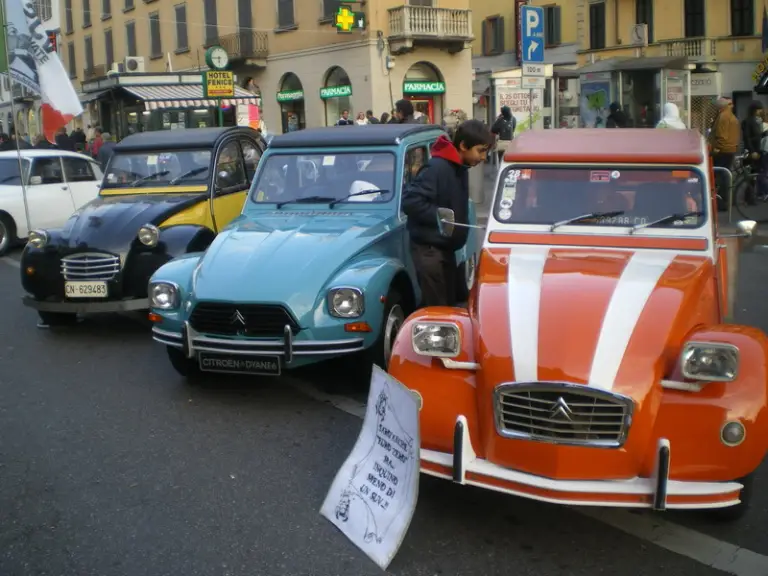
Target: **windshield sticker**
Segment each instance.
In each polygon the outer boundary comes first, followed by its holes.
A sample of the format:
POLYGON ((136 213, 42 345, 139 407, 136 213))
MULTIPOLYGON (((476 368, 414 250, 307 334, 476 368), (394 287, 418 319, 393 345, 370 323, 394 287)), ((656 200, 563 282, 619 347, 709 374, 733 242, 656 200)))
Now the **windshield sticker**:
POLYGON ((512 214, 511 210, 504 208, 506 209, 503 209, 499 210, 498 215, 500 220, 505 221, 509 220, 512 216, 512 214))
POLYGON ((594 183, 601 182, 610 182, 611 178, 611 173, 608 171, 590 171, 590 182, 594 183))
POLYGON ((109 173, 107 176, 107 180, 109 183, 113 183, 117 182, 117 178, 114 173, 109 173))
POLYGON ((513 198, 505 197, 504 197, 499 201, 500 208, 504 209, 508 209, 512 207, 513 203, 513 198))
POLYGON ((509 185, 514 186, 519 178, 520 178, 521 172, 520 170, 510 170, 507 174, 504 182, 506 187, 509 185))
POLYGON ((147 158, 147 165, 157 165, 158 161, 158 156, 156 155, 148 155, 147 158))
POLYGON ((697 177, 687 178, 687 183, 698 183, 699 181, 699 179, 697 177))
POLYGON ((335 156, 324 156, 323 159, 322 165, 325 166, 334 166, 335 162, 335 156))
POLYGON ((611 173, 611 178, 614 179, 619 179, 620 177, 620 172, 616 170, 611 173))

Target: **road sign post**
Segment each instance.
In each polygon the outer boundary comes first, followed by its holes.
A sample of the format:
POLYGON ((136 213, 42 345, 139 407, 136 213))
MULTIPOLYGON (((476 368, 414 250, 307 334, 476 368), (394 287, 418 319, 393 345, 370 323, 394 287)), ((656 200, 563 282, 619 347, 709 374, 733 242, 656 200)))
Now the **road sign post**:
POLYGON ((542 84, 546 84, 544 69, 544 13, 541 7, 525 5, 521 8, 522 66, 522 88, 529 88, 529 129, 533 129, 533 101, 534 89, 540 88, 542 84))

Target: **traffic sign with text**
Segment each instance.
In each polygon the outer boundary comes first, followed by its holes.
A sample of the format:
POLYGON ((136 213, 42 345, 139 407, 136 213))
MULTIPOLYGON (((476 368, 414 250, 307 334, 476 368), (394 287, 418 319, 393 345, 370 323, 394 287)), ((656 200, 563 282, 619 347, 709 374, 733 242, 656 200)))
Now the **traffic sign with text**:
POLYGON ((522 24, 521 28, 522 42, 522 63, 544 63, 544 15, 543 8, 539 7, 526 5, 521 8, 522 24))
POLYGON ((524 76, 545 77, 545 67, 543 64, 523 63, 522 68, 522 75, 524 76))
POLYGON ((544 89, 546 86, 546 78, 539 76, 523 76, 522 81, 522 89, 526 90, 535 89, 544 89))

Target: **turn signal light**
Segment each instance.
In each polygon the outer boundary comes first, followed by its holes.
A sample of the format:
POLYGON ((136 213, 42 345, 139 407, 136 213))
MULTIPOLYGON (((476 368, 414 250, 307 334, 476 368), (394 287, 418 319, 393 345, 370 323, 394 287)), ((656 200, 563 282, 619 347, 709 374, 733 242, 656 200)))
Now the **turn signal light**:
POLYGON ((26 274, 29 275, 33 275, 35 272, 35 268, 33 267, 27 267, 25 270, 26 274))
POLYGON ((150 312, 148 315, 148 319, 152 322, 154 323, 158 323, 162 322, 163 318, 159 315, 155 313, 150 312))
POLYGON ((372 332, 372 328, 370 326, 367 322, 359 322, 353 323, 345 324, 344 329, 348 332, 372 332))

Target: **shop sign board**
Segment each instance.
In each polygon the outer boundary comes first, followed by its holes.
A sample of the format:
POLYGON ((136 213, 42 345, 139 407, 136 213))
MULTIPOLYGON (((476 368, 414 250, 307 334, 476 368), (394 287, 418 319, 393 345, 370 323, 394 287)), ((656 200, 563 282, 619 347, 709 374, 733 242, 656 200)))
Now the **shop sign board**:
POLYGON ((352 87, 349 85, 341 85, 337 86, 327 87, 320 89, 320 95, 321 99, 326 99, 348 97, 352 95, 352 87))
POLYGON ((522 89, 542 89, 546 88, 546 77, 530 76, 523 76, 522 81, 522 89))
POLYGON ((235 94, 234 79, 234 73, 231 71, 217 71, 212 70, 203 72, 203 97, 206 99, 229 98, 234 98, 235 94))
POLYGON ((286 102, 300 100, 304 99, 303 90, 293 90, 291 91, 282 91, 277 93, 277 102, 286 102))
POLYGON ((403 94, 440 94, 445 93, 445 82, 411 81, 404 81, 403 94))

